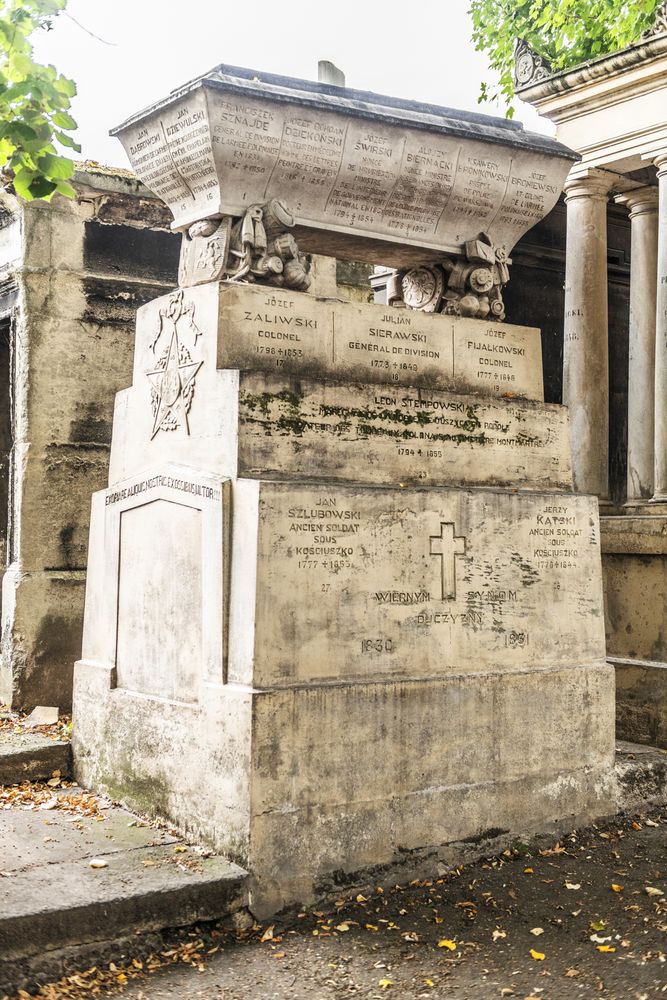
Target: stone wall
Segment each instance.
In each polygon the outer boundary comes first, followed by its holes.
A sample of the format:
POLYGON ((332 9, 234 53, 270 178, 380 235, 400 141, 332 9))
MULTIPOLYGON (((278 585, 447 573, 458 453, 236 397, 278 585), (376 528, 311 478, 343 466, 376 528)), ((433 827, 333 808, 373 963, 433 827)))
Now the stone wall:
POLYGON ((169 232, 169 214, 131 175, 92 169, 76 173, 77 198, 25 204, 6 194, 2 202, 5 238, 0 244, 0 542, 8 537, 2 592, 2 653, 0 669, 0 700, 27 707, 36 702, 70 706, 72 666, 80 651, 91 492, 106 485, 114 395, 131 381, 135 313, 137 307, 174 286, 180 240, 169 232))

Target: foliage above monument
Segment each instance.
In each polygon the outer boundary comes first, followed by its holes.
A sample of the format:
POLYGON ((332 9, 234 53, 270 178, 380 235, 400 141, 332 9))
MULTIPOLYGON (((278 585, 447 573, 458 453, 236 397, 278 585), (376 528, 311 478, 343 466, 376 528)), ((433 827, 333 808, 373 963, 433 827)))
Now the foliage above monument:
POLYGON ((50 30, 54 18, 64 10, 67 0, 0 0, 0 168, 13 185, 15 192, 27 200, 38 198, 50 199, 55 192, 70 196, 75 192, 67 182, 74 172, 72 160, 57 153, 57 144, 80 152, 80 148, 70 133, 78 127, 69 112, 72 97, 76 94, 75 83, 61 75, 53 65, 41 65, 33 60, 33 48, 30 39, 36 30, 50 30))
POLYGON ((506 102, 508 117, 513 116, 512 101, 517 84, 515 80, 515 47, 519 39, 545 61, 553 72, 571 67, 590 59, 618 50, 639 40, 644 32, 652 27, 663 0, 471 0, 469 8, 473 23, 473 40, 477 49, 488 54, 491 69, 499 75, 497 84, 481 83, 480 99, 506 102))

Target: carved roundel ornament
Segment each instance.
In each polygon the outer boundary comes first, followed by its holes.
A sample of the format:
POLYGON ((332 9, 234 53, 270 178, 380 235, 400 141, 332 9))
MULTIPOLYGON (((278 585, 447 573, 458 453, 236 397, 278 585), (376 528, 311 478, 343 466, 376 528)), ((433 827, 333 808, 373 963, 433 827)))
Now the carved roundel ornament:
POLYGON ((403 299, 407 307, 416 310, 431 312, 436 311, 441 302, 444 284, 444 275, 442 269, 435 267, 419 267, 407 271, 403 277, 402 282, 403 299))
POLYGON ((516 61, 515 68, 515 76, 517 85, 520 86, 527 84, 532 78, 535 71, 535 61, 531 52, 527 50, 523 50, 519 55, 516 61))

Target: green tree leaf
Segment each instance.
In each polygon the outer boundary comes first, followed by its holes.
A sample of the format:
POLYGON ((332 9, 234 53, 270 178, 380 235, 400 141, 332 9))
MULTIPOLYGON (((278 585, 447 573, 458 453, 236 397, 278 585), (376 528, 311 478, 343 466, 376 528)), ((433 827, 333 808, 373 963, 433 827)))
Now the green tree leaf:
POLYGON ((80 152, 80 148, 71 134, 78 126, 69 112, 72 98, 76 95, 76 85, 50 65, 42 65, 34 61, 31 37, 37 31, 50 29, 53 21, 65 8, 67 0, 0 0, 0 168, 5 168, 5 183, 12 183, 17 194, 26 199, 42 198, 49 199, 55 192, 72 198, 75 192, 66 181, 73 175, 74 165, 68 157, 59 155, 56 145, 80 152))
POLYGON ((474 47, 487 54, 495 83, 482 83, 480 98, 504 102, 508 114, 512 112, 514 55, 514 48, 517 38, 525 39, 536 52, 548 60, 555 71, 566 69, 592 58, 618 50, 636 42, 653 23, 661 0, 525 0, 470 0, 469 12, 472 18, 474 47))

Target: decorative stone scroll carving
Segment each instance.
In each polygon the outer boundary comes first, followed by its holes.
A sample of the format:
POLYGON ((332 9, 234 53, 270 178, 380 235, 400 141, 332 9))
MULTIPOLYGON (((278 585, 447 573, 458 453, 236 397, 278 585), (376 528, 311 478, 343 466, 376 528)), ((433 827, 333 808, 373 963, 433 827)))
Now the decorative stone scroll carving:
POLYGON ((251 205, 241 218, 224 217, 199 221, 189 226, 183 237, 179 270, 179 286, 184 287, 220 280, 255 282, 302 291, 306 291, 311 284, 310 258, 300 252, 295 239, 289 231, 294 227, 294 217, 282 201, 273 199, 263 205, 251 205))
POLYGON ((667 0, 656 9, 655 19, 652 27, 643 33, 642 40, 647 40, 653 37, 667 32, 667 0))
POLYGON ((549 62, 535 51, 524 39, 516 39, 514 58, 515 62, 514 71, 514 82, 517 89, 536 83, 550 76, 553 71, 549 62))
POLYGON ((477 239, 465 242, 465 255, 445 258, 441 263, 416 268, 395 274, 388 284, 388 302, 395 304, 402 300, 409 309, 484 319, 490 316, 500 321, 506 317, 501 288, 509 281, 509 266, 511 262, 503 248, 494 248, 488 235, 480 233, 477 239))

